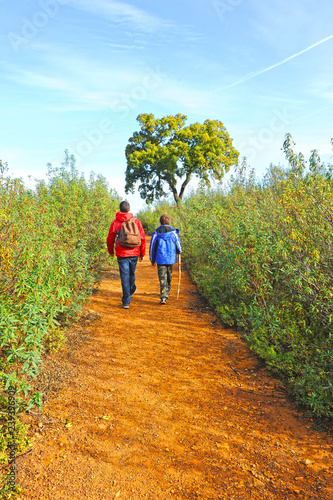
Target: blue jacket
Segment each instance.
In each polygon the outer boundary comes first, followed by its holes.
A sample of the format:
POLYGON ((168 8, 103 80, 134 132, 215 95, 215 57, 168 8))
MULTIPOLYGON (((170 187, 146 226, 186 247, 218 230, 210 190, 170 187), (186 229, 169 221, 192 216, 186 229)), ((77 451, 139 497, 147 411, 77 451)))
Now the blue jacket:
POLYGON ((181 243, 179 237, 179 229, 175 229, 170 226, 163 225, 158 227, 153 234, 151 240, 149 252, 149 257, 152 263, 155 263, 163 265, 172 265, 176 263, 177 259, 177 254, 180 254, 182 252, 181 243))

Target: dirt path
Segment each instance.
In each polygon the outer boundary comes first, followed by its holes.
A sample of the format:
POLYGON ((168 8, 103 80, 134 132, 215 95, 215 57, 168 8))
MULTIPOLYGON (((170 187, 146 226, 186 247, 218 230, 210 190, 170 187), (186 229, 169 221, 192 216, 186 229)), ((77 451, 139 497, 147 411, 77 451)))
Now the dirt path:
POLYGON ((184 271, 182 278, 180 298, 176 301, 177 271, 175 266, 172 294, 166 307, 160 305, 157 272, 146 259, 137 268, 138 290, 128 311, 121 307, 121 289, 117 271, 107 273, 100 289, 93 297, 83 320, 71 330, 69 340, 62 352, 51 356, 47 362, 39 383, 42 388, 48 387, 44 413, 29 417, 36 438, 32 453, 18 459, 18 483, 25 488, 23 499, 71 500, 204 499, 333 499, 333 439, 323 432, 311 430, 311 425, 286 398, 283 388, 262 366, 234 331, 225 329, 200 299, 193 284, 184 271))

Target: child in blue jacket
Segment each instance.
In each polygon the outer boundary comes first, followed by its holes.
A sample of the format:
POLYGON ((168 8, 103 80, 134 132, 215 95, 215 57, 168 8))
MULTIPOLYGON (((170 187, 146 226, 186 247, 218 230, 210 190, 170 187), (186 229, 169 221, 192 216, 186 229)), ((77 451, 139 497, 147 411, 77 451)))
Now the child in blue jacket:
POLYGON ((179 229, 175 229, 170 226, 171 220, 168 215, 162 215, 160 218, 160 225, 153 234, 151 240, 149 252, 149 257, 153 266, 157 264, 159 281, 160 281, 160 292, 161 304, 165 304, 169 296, 171 289, 172 274, 173 266, 177 261, 177 254, 182 253, 181 243, 179 237, 179 229))

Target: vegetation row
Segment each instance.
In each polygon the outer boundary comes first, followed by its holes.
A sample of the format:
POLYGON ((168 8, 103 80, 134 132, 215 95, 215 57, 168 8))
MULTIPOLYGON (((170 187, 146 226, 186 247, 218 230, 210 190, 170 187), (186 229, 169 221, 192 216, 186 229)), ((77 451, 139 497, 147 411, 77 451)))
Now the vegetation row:
POLYGON ((284 146, 288 167, 284 168, 271 165, 262 180, 256 179, 253 171, 249 171, 244 164, 238 167, 226 190, 199 190, 174 207, 166 202, 158 203, 141 212, 140 216, 147 230, 151 231, 159 225, 158 219, 162 212, 171 212, 173 225, 180 227, 187 267, 199 290, 218 314, 225 324, 235 326, 242 330, 250 346, 266 363, 269 368, 285 380, 293 396, 314 416, 333 418, 333 341, 332 336, 333 300, 333 167, 323 165, 315 150, 307 163, 302 154, 294 153, 291 137, 287 136, 284 146))
MULTIPOLYGON (((0 351, 0 373, 2 385, 0 396, 1 423, 0 434, 0 461, 6 462, 8 453, 7 442, 9 438, 6 411, 8 407, 8 388, 14 388, 16 396, 16 414, 41 404, 41 394, 34 394, 32 390, 32 379, 38 374, 43 352, 59 344, 63 336, 63 328, 66 323, 77 316, 87 298, 92 292, 94 285, 100 281, 100 271, 106 257, 105 246, 106 233, 112 216, 118 208, 120 201, 116 192, 109 188, 105 178, 92 173, 88 181, 76 170, 74 157, 66 151, 65 160, 59 168, 48 165, 47 181, 36 181, 35 190, 26 189, 21 180, 12 178, 8 174, 6 165, 0 162, 0 351)), ((16 421, 16 443, 19 451, 25 447, 26 428, 16 421)))

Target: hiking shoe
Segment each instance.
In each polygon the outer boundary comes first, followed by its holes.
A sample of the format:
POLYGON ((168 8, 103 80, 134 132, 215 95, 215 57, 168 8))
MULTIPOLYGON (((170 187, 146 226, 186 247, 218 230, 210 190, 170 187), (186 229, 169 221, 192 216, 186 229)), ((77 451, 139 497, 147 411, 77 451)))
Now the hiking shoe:
POLYGON ((126 304, 124 305, 123 306, 124 309, 129 309, 129 304, 126 304))
POLYGON ((131 297, 136 293, 137 289, 136 285, 135 287, 135 288, 134 292, 129 296, 131 297))
POLYGON ((163 297, 160 302, 160 304, 161 304, 165 305, 167 301, 167 298, 163 297))

